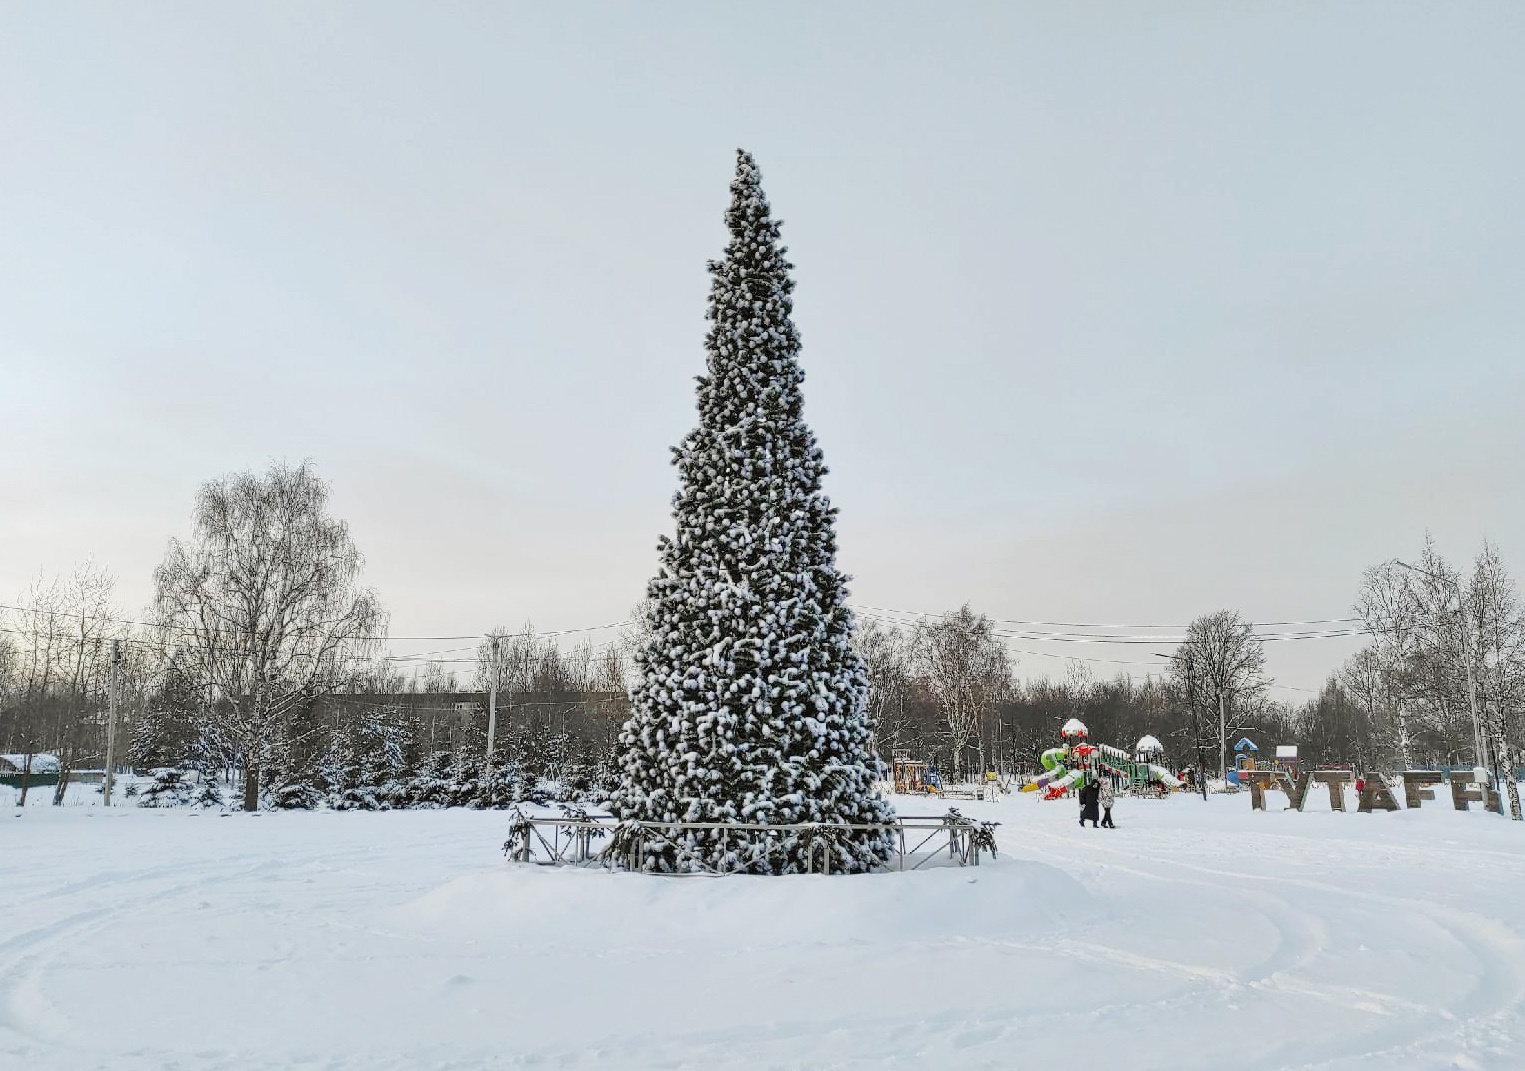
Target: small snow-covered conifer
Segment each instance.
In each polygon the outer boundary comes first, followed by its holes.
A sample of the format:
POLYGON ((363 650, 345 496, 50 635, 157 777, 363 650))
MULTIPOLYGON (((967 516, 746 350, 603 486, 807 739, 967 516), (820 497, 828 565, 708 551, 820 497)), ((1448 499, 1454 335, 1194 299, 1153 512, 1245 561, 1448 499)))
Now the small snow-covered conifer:
MULTIPOLYGON (((731 235, 723 259, 711 263, 707 374, 698 378, 698 425, 674 451, 681 486, 674 500, 675 536, 659 541, 661 568, 649 586, 649 632, 632 692, 633 712, 621 733, 622 783, 610 803, 621 818, 655 821, 786 824, 809 823, 881 824, 893 817, 888 802, 877 794, 865 707, 869 682, 853 645, 845 576, 836 569, 835 511, 822 491, 823 457, 802 415, 800 340, 792 321, 790 268, 752 156, 740 151, 726 221, 731 235)), ((873 829, 826 837, 819 832, 718 830, 677 835, 678 854, 653 852, 660 865, 778 873, 806 870, 809 851, 818 870, 827 851, 832 872, 866 871, 893 851, 889 836, 873 829)))

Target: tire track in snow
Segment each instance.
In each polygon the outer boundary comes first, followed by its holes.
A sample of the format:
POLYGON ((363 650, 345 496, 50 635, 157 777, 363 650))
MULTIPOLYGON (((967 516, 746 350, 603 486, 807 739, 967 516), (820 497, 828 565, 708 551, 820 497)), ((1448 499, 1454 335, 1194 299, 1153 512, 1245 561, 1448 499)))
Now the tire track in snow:
MULTIPOLYGON (((1259 883, 1238 891, 1239 896, 1249 896, 1256 909, 1278 935, 1276 951, 1250 968, 1248 974, 1209 966, 1191 965, 1129 953, 1125 956, 1140 964, 1153 963, 1156 969, 1173 971, 1188 969, 1205 977, 1218 979, 1226 986, 1253 986, 1310 963, 1327 944, 1328 933, 1322 921, 1292 907, 1286 900, 1259 883)), ((1115 849, 1100 847, 1100 851, 1127 859, 1127 863, 1107 862, 1100 865, 1111 871, 1162 883, 1206 889, 1221 894, 1224 890, 1221 882, 1188 878, 1172 873, 1164 873, 1138 866, 1136 857, 1115 849)), ((1072 865, 1078 861, 1073 855, 1037 849, 1038 853, 1062 864, 1072 865)), ((1125 955, 1103 946, 1096 946, 1098 955, 1120 956, 1125 955)), ((1041 831, 1034 831, 1057 841, 1064 841, 1064 837, 1041 831)))
MULTIPOLYGON (((1268 882, 1333 897, 1340 906, 1354 897, 1384 909, 1419 915, 1467 953, 1478 965, 1476 981, 1460 1001, 1443 1006, 1416 1003, 1401 996, 1348 985, 1323 985, 1294 978, 1293 969, 1309 962, 1323 949, 1320 941, 1308 947, 1312 953, 1295 955, 1290 962, 1241 981, 1246 987, 1266 992, 1279 992, 1391 1016, 1413 1024, 1415 1033, 1401 1039, 1388 1038, 1376 1048, 1350 1046, 1331 1056, 1326 1041, 1322 1047, 1292 1043, 1293 1052, 1282 1052, 1277 1063, 1265 1065, 1283 1071, 1302 1071, 1383 1056, 1423 1054, 1437 1058, 1457 1048, 1479 1052, 1485 1067, 1515 1052, 1514 1063, 1519 1065, 1517 1027, 1525 1000, 1525 939, 1494 918, 1420 899, 1274 872, 1267 874, 1172 860, 1171 871, 1188 870, 1203 877, 1189 879, 1177 873, 1163 873, 1138 865, 1137 855, 1101 843, 1087 846, 1108 856, 1127 858, 1128 863, 1107 862, 1106 868, 1165 883, 1222 889, 1231 881, 1237 894, 1276 899, 1284 917, 1307 917, 1307 913, 1267 887, 1268 882), (1423 1019, 1441 1019, 1440 1029, 1426 1026, 1423 1019)), ((1033 849, 1040 854, 1075 865, 1075 855, 1033 849)), ((1039 828, 1028 833, 1067 843, 1066 838, 1039 828)), ((1487 852, 1510 860, 1519 866, 1519 857, 1487 852)), ((1470 868, 1494 874, 1495 865, 1470 868)), ((1343 845, 1346 851, 1362 846, 1352 841, 1343 845)), ((1394 847, 1382 844, 1385 853, 1394 847)))
POLYGON ((162 867, 102 872, 88 881, 72 882, 55 890, 54 895, 65 898, 87 892, 94 896, 109 895, 123 887, 170 878, 174 884, 157 887, 112 903, 70 912, 51 922, 36 926, 0 941, 0 1034, 6 1031, 33 1042, 56 1048, 70 1048, 68 1018, 45 997, 42 983, 45 968, 63 949, 77 947, 82 941, 149 904, 163 906, 166 899, 202 889, 209 880, 246 878, 275 869, 288 870, 320 862, 347 861, 374 854, 374 848, 334 852, 290 860, 272 860, 268 852, 248 853, 191 863, 176 863, 168 872, 162 867), (252 863, 240 869, 229 871, 230 863, 252 863))

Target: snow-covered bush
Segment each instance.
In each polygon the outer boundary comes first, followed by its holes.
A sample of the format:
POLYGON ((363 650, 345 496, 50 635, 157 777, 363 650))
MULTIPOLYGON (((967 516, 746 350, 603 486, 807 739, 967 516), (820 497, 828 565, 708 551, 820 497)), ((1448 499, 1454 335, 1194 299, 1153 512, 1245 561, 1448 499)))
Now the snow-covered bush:
POLYGON ((162 768, 151 771, 153 781, 139 792, 137 805, 146 808, 165 808, 189 805, 196 786, 189 776, 189 771, 173 768, 162 768))
POLYGON ((445 807, 480 807, 483 788, 483 761, 475 757, 457 752, 452 758, 447 768, 448 774, 445 785, 445 807))
POLYGON ((448 805, 451 752, 437 751, 423 759, 408 782, 406 795, 407 807, 442 807, 448 805))
POLYGON ((525 781, 522 767, 516 762, 496 757, 484 768, 477 805, 483 808, 492 809, 511 807, 525 798, 525 781))
POLYGON ((227 804, 220 787, 214 778, 202 777, 199 785, 192 796, 191 801, 196 806, 212 809, 223 809, 227 804))
POLYGON ((282 782, 267 791, 266 797, 270 806, 276 809, 295 810, 314 810, 322 807, 327 800, 325 792, 317 786, 301 780, 282 782))
POLYGON ((139 787, 129 784, 125 794, 130 798, 135 797, 137 806, 151 808, 194 806, 209 808, 221 808, 226 805, 221 791, 214 778, 206 777, 194 771, 181 768, 159 768, 151 771, 152 780, 147 786, 139 787))

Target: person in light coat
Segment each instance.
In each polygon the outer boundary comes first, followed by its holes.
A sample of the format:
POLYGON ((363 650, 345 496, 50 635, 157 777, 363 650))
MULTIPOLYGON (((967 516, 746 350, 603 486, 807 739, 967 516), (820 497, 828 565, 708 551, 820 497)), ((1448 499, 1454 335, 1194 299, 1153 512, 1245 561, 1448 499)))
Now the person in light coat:
POLYGON ((1106 828, 1115 828, 1112 818, 1112 809, 1115 797, 1115 791, 1110 777, 1104 776, 1098 780, 1099 790, 1099 796, 1098 801, 1103 812, 1103 816, 1100 825, 1106 828))

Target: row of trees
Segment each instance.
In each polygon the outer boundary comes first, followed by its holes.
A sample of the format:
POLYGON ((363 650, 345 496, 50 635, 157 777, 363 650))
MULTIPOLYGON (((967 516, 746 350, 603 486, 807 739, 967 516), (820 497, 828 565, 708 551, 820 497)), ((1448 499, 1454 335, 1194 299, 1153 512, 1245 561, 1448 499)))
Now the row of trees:
MULTIPOLYGON (((0 621, 0 752, 57 755, 60 768, 51 792, 61 802, 73 770, 104 762, 113 646, 119 651, 120 755, 143 767, 187 765, 240 783, 244 806, 258 806, 262 782, 331 791, 358 769, 404 782, 443 751, 487 754, 486 695, 496 680, 501 705, 494 749, 530 778, 611 784, 620 730, 629 715, 628 682, 634 652, 649 643, 650 605, 615 641, 566 648, 529 628, 492 631, 458 673, 441 661, 412 670, 384 657, 385 614, 374 594, 359 584, 360 558, 343 524, 327 516, 326 489, 308 467, 276 466, 262 476, 243 474, 208 484, 198 497, 192 538, 173 542, 156 576, 156 603, 143 623, 124 622, 110 574, 90 561, 63 577, 37 579, 0 621)), ((1330 677, 1318 696, 1298 705, 1270 699, 1262 641, 1238 614, 1223 610, 1194 620, 1159 675, 1097 680, 1076 660, 1061 680, 1018 681, 999 625, 967 606, 908 627, 869 615, 860 619, 853 639, 869 679, 868 715, 880 757, 906 750, 962 778, 972 770, 1028 768, 1070 716, 1086 721, 1096 738, 1125 745, 1147 732, 1166 741, 1177 764, 1221 770, 1238 735, 1299 744, 1305 759, 1379 768, 1478 763, 1501 774, 1518 766, 1525 687, 1525 609, 1496 549, 1487 545, 1464 573, 1426 542, 1413 562, 1390 561, 1366 571, 1355 604, 1371 642, 1330 677)), ((1512 778, 1502 776, 1513 809, 1520 807, 1512 778)))
POLYGON ((0 615, 0 750, 22 756, 23 784, 30 773, 30 756, 44 750, 57 756, 60 766, 54 791, 56 803, 62 801, 72 769, 82 759, 96 761, 103 750, 114 650, 122 653, 123 663, 117 670, 125 696, 136 701, 148 674, 143 649, 131 643, 131 630, 114 606, 112 575, 91 560, 62 577, 38 577, 21 596, 17 605, 0 615))
POLYGON ((1332 685, 1341 688, 1365 714, 1371 747, 1405 765, 1439 756, 1453 762, 1470 762, 1503 774, 1513 818, 1522 817, 1518 789, 1513 773, 1520 759, 1519 714, 1525 706, 1525 607, 1495 547, 1486 544, 1465 574, 1442 556, 1427 538, 1415 563, 1392 560, 1365 572, 1356 608, 1374 641, 1344 667, 1332 685))
POLYGON ((963 778, 970 769, 1027 770, 1035 764, 1037 753, 1057 742, 1059 726, 1073 716, 1086 722, 1094 738, 1127 746, 1147 733, 1175 743, 1179 763, 1222 770, 1227 761, 1227 745, 1246 730, 1284 734, 1293 713, 1268 701, 1263 643, 1236 612, 1224 610, 1195 619, 1159 677, 1094 680, 1085 661, 1071 660, 1063 680, 1018 681, 1002 634, 993 621, 965 606, 939 617, 908 625, 870 618, 859 624, 858 641, 872 684, 870 708, 880 754, 908 751, 963 778))
POLYGON ((1246 731, 1262 741, 1296 743, 1305 762, 1351 763, 1364 770, 1475 764, 1491 770, 1507 789, 1513 814, 1520 814, 1516 778, 1522 744, 1520 711, 1525 708, 1525 608, 1496 548, 1486 544, 1466 574, 1450 564, 1427 538, 1415 563, 1393 560, 1366 570, 1354 607, 1370 643, 1331 675, 1316 697, 1301 703, 1278 701, 1270 696, 1263 640, 1242 616, 1228 609, 1194 619, 1159 676, 1094 681, 1082 662, 1073 662, 1063 681, 1017 681, 996 623, 966 607, 908 627, 870 619, 860 625, 858 639, 873 685, 871 708, 880 751, 910 750, 962 775, 972 762, 981 768, 1028 764, 1070 716, 1086 721, 1095 738, 1126 744, 1147 732, 1171 744, 1177 764, 1224 770, 1233 741, 1246 731))
POLYGON ((496 743, 526 776, 587 780, 593 767, 604 767, 627 705, 617 646, 562 648, 531 630, 498 630, 484 638, 467 695, 442 661, 410 674, 386 655, 386 615, 375 593, 359 583, 363 561, 344 523, 328 514, 328 488, 308 466, 275 465, 263 474, 241 473, 208 483, 197 496, 190 539, 172 541, 154 577, 156 599, 142 621, 125 621, 109 573, 88 561, 66 577, 36 581, 0 621, 0 751, 20 756, 22 799, 33 781, 32 757, 42 752, 57 757, 54 802, 62 802, 75 769, 100 767, 105 761, 113 679, 121 715, 115 753, 141 767, 181 766, 240 782, 243 806, 254 809, 264 797, 299 798, 299 787, 328 792, 359 768, 394 781, 410 779, 443 748, 485 756, 486 721, 476 697, 496 677, 506 708, 496 743))

